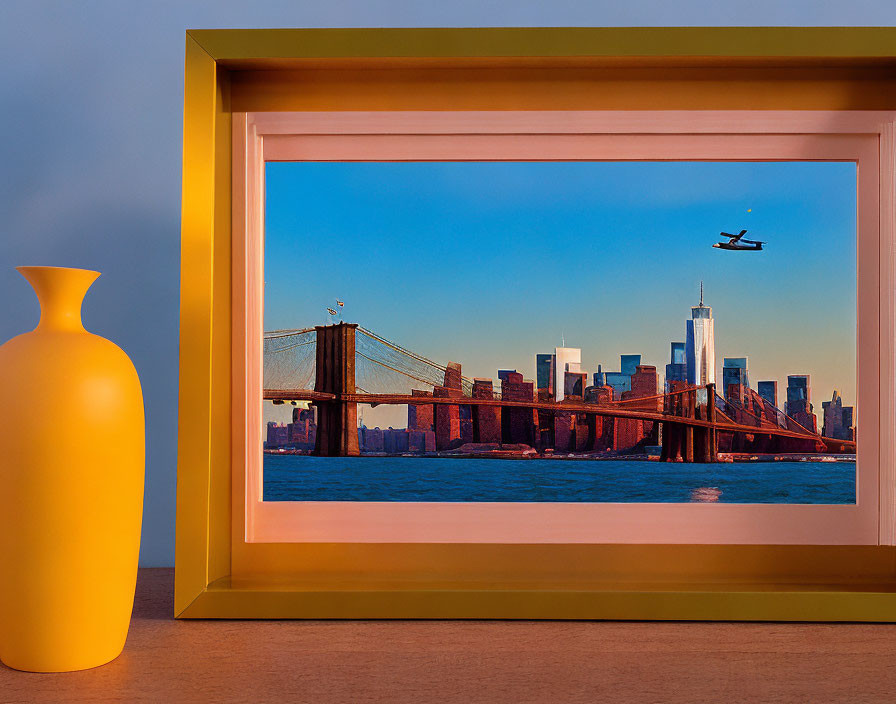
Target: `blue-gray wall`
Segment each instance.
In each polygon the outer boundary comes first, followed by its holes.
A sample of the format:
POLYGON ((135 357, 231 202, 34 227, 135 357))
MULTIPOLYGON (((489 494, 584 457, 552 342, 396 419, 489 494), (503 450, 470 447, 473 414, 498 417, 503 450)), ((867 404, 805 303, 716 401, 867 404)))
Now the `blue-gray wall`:
MULTIPOLYGON (((32 327, 38 316, 37 302, 26 283, 11 268, 22 263, 89 267, 104 272, 85 301, 84 316, 88 328, 119 343, 132 358, 143 381, 147 416, 147 471, 142 566, 173 565, 175 501, 180 167, 184 30, 189 27, 563 26, 716 25, 896 25, 896 4, 889 0, 737 0, 628 0, 491 1, 359 0, 254 0, 96 0, 89 3, 1 0, 0 5, 0 241, 0 342, 32 327)), ((47 418, 65 412, 47 401, 47 418)))

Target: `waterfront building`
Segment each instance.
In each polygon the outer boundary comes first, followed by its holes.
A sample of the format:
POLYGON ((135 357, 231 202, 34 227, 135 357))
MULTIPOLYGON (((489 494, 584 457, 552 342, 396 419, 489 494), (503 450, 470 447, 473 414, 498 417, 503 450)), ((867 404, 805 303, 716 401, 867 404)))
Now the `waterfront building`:
POLYGON ((581 349, 577 348, 561 347, 556 347, 554 355, 554 400, 558 402, 563 400, 565 389, 565 372, 581 372, 581 349))
MULTIPOLYGON (((437 404, 434 410, 434 425, 436 441, 436 449, 440 451, 450 449, 462 444, 460 405, 437 404)), ((442 398, 462 398, 463 390, 442 386, 434 386, 432 396, 442 398)))
POLYGON ((842 400, 837 390, 834 390, 831 401, 822 402, 823 412, 823 423, 822 436, 844 440, 855 440, 855 430, 853 426, 854 407, 842 406, 842 400))
MULTIPOLYGON (((463 443, 465 436, 472 440, 472 429, 471 412, 468 406, 439 404, 434 407, 433 414, 433 422, 437 450, 446 450, 463 443)), ((464 397, 461 364, 454 362, 449 362, 445 369, 443 386, 433 386, 433 396, 443 398, 459 398, 464 397)), ((423 430, 419 422, 415 422, 414 429, 423 430)), ((419 406, 416 414, 420 413, 419 406)))
POLYGON ((408 447, 410 452, 421 454, 435 452, 435 435, 434 431, 408 430, 408 447))
POLYGON ((431 430, 414 430, 407 428, 394 428, 380 429, 379 427, 371 428, 362 425, 358 430, 359 448, 362 453, 375 454, 399 454, 414 453, 419 454, 436 452, 435 437, 435 432, 431 430))
MULTIPOLYGON (((583 422, 577 424, 577 445, 579 440, 584 439, 586 445, 591 444, 584 449, 596 451, 606 451, 616 449, 617 441, 617 418, 585 414, 583 422)), ((600 405, 605 405, 613 401, 613 391, 611 387, 605 385, 585 388, 584 402, 600 405)))
POLYGON ((287 443, 289 447, 297 449, 308 450, 314 449, 316 434, 315 409, 313 406, 309 408, 294 408, 293 413, 292 422, 287 425, 287 443))
MULTIPOLYGON (((472 408, 468 405, 461 405, 455 408, 451 407, 447 409, 442 407, 435 410, 436 420, 440 413, 452 416, 455 411, 457 415, 460 440, 465 443, 472 442, 473 435, 472 418, 472 408)), ((463 396, 463 386, 462 367, 460 363, 448 362, 445 370, 443 387, 452 391, 451 396, 463 396)))
POLYGON ((497 377, 502 384, 510 374, 515 374, 518 372, 514 369, 515 370, 501 369, 497 370, 497 377))
MULTIPOLYGON (((536 430, 538 423, 537 411, 531 408, 519 407, 504 407, 501 413, 502 443, 520 443, 534 446, 536 439, 536 430)), ((529 380, 524 380, 522 374, 515 372, 506 375, 502 382, 502 399, 509 401, 533 401, 535 397, 535 383, 529 380)))
MULTIPOLYGON (((655 366, 649 365, 638 365, 630 378, 631 389, 623 393, 621 399, 628 402, 623 407, 629 410, 642 410, 652 412, 662 412, 663 399, 658 396, 658 374, 655 366), (643 403, 631 403, 634 399, 644 398, 643 403)), ((657 424, 652 421, 645 421, 621 418, 616 420, 616 450, 629 450, 644 443, 656 445, 658 429, 657 424)))
POLYGON ((384 431, 383 437, 384 451, 390 454, 396 454, 407 453, 409 449, 409 434, 407 429, 395 429, 390 427, 388 430, 384 431))
MULTIPOLYGON (((658 396, 658 374, 655 366, 651 365, 640 365, 639 363, 631 377, 631 398, 638 398, 658 396)), ((659 402, 663 399, 657 399, 659 402)))
POLYGON ((605 372, 606 385, 612 388, 614 399, 619 400, 624 392, 631 391, 631 375, 627 375, 621 372, 605 372))
MULTIPOLYGON (((604 385, 612 387, 615 400, 621 399, 623 393, 631 391, 632 387, 632 378, 640 366, 641 354, 628 354, 626 355, 620 355, 620 372, 602 372, 604 385)), ((599 386, 596 382, 594 386, 599 386)))
POLYGON ((587 372, 575 372, 569 371, 565 373, 564 382, 564 398, 567 399, 583 400, 584 396, 584 391, 587 385, 587 372))
POLYGON ((264 445, 265 449, 273 449, 283 447, 288 444, 288 429, 286 424, 281 424, 271 421, 267 423, 266 441, 264 445))
POLYGON ((555 355, 548 353, 536 354, 536 387, 538 391, 546 392, 549 396, 553 396, 554 384, 554 373, 555 355))
POLYGON ((382 453, 391 454, 415 453, 420 454, 435 452, 435 431, 412 430, 408 428, 394 428, 382 429, 363 426, 358 429, 359 445, 361 453, 376 454, 382 453))
POLYGON ((728 397, 730 387, 736 386, 741 388, 735 396, 742 396, 745 389, 749 389, 748 370, 748 357, 739 357, 737 358, 724 358, 723 362, 722 379, 723 387, 721 391, 723 396, 728 397))
POLYGON ((692 319, 686 322, 686 347, 687 381, 693 385, 704 385, 715 382, 714 324, 711 307, 704 305, 703 294, 703 285, 701 281, 700 294, 700 303, 692 308, 692 319))
POLYGON ((308 450, 313 449, 316 437, 315 409, 298 407, 293 409, 291 422, 284 424, 271 421, 266 424, 266 438, 263 444, 264 448, 269 449, 287 448, 291 449, 308 450))
POLYGON ((759 381, 757 385, 757 390, 760 397, 773 406, 777 407, 777 381, 759 381))
POLYGON ((385 451, 385 434, 383 430, 378 427, 370 428, 363 426, 359 430, 359 448, 361 452, 376 453, 381 453, 385 451))
POLYGON ((463 443, 468 443, 473 442, 473 437, 474 433, 473 428, 473 410, 471 405, 462 405, 458 407, 459 413, 461 439, 463 443))
POLYGON ((585 403, 594 404, 606 404, 613 401, 613 391, 611 387, 607 386, 590 386, 585 389, 584 399, 585 403))
MULTIPOLYGON (((496 406, 473 405, 472 409, 473 443, 501 443, 501 408, 496 406)), ((491 379, 473 378, 472 398, 480 399, 494 399, 493 381, 491 379)))
MULTIPOLYGON (((418 405, 408 404, 408 426, 409 430, 420 431, 429 431, 433 430, 434 416, 434 407, 430 404, 422 404, 418 405)), ((411 396, 428 397, 432 397, 432 392, 423 390, 411 389, 411 396)))
POLYGON ((786 400, 785 413, 800 425, 814 433, 817 433, 817 419, 813 411, 813 407, 811 403, 810 377, 807 373, 803 375, 791 375, 787 377, 788 384, 786 392, 786 400))
POLYGON ((665 366, 665 381, 666 391, 669 392, 671 382, 682 381, 687 381, 687 366, 685 348, 686 346, 684 342, 671 342, 671 348, 670 363, 665 366))

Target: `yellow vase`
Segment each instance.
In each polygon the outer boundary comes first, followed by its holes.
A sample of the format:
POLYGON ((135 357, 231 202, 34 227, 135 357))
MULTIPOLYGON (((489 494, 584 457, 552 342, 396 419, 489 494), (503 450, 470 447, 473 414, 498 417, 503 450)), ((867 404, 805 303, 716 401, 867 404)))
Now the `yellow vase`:
POLYGON ((81 302, 98 272, 58 267, 19 267, 35 290, 42 306, 38 327, 0 346, 0 661, 15 669, 43 672, 71 671, 98 666, 116 658, 123 649, 132 610, 140 537, 144 475, 144 409, 139 379, 128 356, 112 342, 86 331, 81 324, 81 302))

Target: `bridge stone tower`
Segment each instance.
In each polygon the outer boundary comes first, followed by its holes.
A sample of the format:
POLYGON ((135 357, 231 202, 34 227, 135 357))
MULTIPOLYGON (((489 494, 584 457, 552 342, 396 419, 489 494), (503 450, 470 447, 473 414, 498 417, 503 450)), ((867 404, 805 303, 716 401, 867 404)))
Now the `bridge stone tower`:
POLYGON ((355 394, 355 339, 357 324, 339 323, 326 326, 316 326, 316 368, 315 391, 338 395, 335 401, 318 401, 318 422, 314 454, 322 456, 355 456, 360 455, 357 426, 357 403, 339 400, 340 394, 355 394))

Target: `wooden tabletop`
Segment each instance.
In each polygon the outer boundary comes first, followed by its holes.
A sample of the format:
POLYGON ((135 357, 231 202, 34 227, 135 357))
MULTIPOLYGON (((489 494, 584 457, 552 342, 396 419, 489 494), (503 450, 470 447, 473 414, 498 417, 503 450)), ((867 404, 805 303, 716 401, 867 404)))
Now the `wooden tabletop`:
POLYGON ((317 704, 333 702, 489 702, 666 702, 892 702, 896 697, 896 625, 457 621, 181 621, 173 620, 173 569, 141 569, 133 619, 125 651, 117 660, 100 668, 76 673, 44 675, 0 669, 0 702, 307 702, 317 704))

